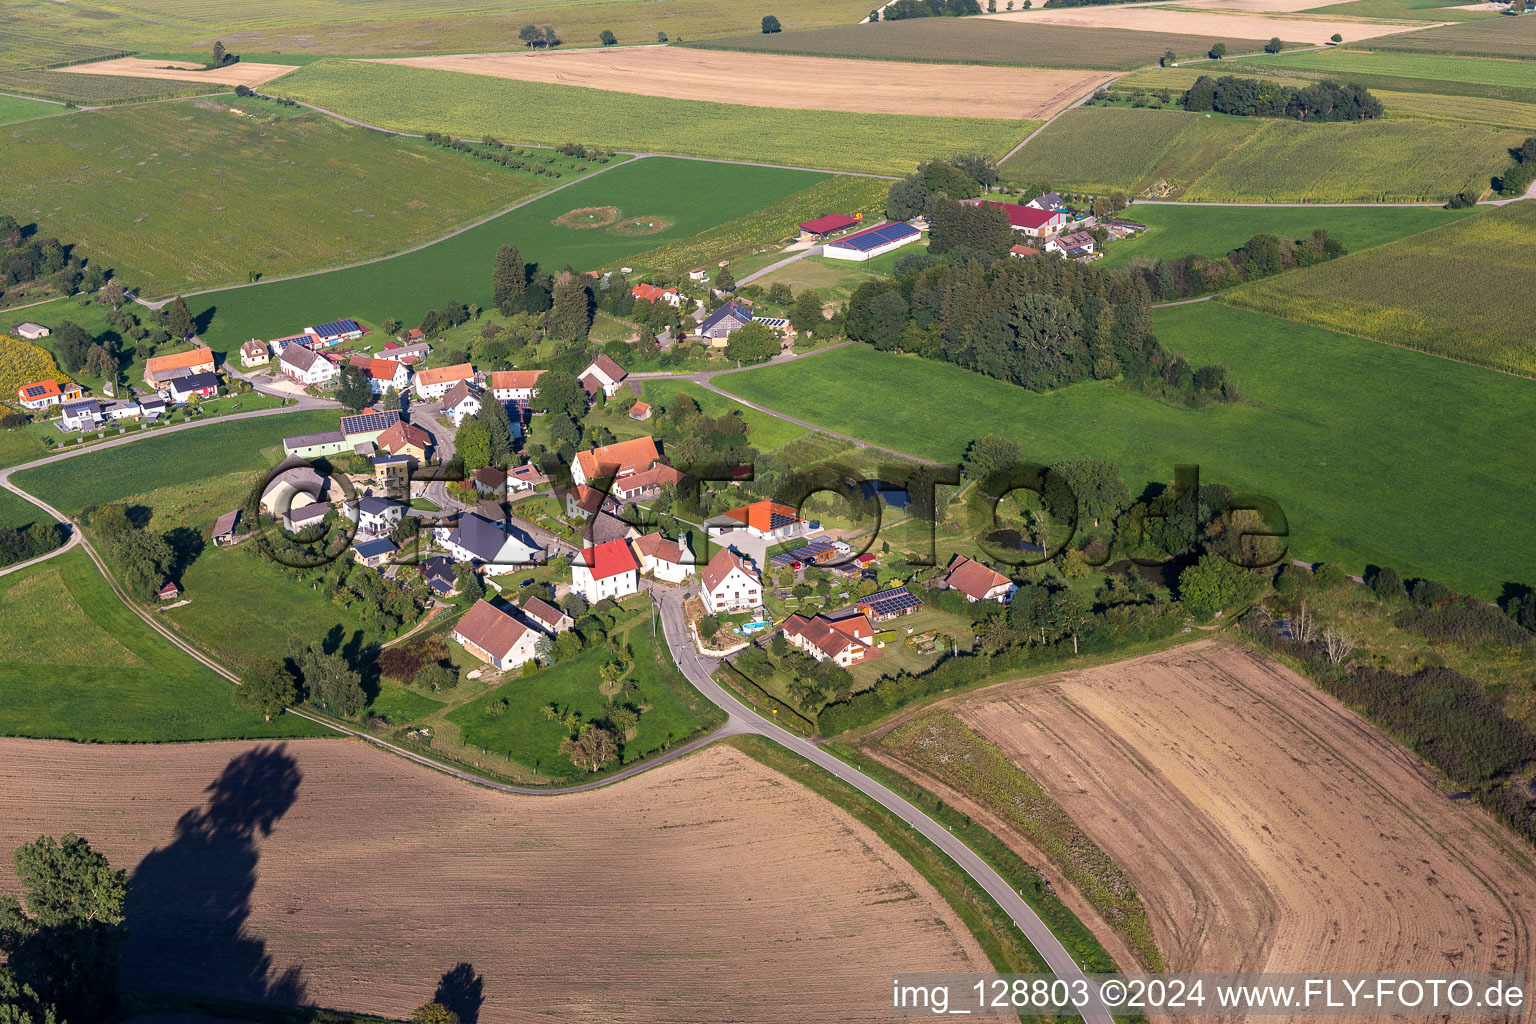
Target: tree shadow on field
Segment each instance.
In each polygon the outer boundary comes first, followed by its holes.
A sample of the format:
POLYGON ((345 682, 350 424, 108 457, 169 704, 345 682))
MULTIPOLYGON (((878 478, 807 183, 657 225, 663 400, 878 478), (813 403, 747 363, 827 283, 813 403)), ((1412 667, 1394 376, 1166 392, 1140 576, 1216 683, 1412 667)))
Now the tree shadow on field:
POLYGON ((293 1004, 305 1002, 305 987, 298 964, 278 972, 262 940, 245 929, 260 856, 259 843, 294 804, 302 776, 296 761, 283 744, 258 746, 234 758, 207 788, 205 805, 190 809, 178 820, 172 842, 147 854, 131 875, 126 906, 127 939, 122 962, 124 985, 130 989, 208 995, 245 1000, 293 1004))
POLYGON ((461 1024, 477 1024, 481 1007, 484 1002, 484 980, 482 975, 477 974, 469 962, 461 962, 442 975, 435 991, 433 1001, 442 1005, 457 1015, 461 1024))

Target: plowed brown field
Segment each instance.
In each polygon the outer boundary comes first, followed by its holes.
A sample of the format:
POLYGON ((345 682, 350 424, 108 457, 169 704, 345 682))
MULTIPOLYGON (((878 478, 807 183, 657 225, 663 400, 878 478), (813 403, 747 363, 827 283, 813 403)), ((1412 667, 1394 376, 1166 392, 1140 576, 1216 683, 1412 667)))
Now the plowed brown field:
POLYGON ((1146 908, 1170 970, 1210 972, 1535 971, 1536 876, 1530 851, 1470 802, 1452 801, 1418 760, 1301 677, 1265 658, 1215 640, 1116 664, 994 687, 944 702, 943 707, 992 742, 1047 790, 1083 830, 1128 873, 1146 908))
POLYGON ((476 976, 484 980, 478 1024, 523 1021, 883 1020, 892 970, 988 971, 987 959, 957 916, 907 863, 845 812, 730 747, 715 746, 612 787, 563 797, 516 797, 466 786, 359 743, 336 740, 117 747, 6 740, 0 748, 0 892, 14 891, 9 849, 42 833, 80 832, 131 874, 125 984, 138 989, 308 1002, 401 1018, 434 996, 440 977, 463 961, 473 965, 445 997, 473 1009, 476 976))
POLYGON ((1114 76, 1105 72, 938 64, 698 50, 666 46, 643 46, 614 49, 586 49, 540 53, 484 53, 385 59, 381 62, 536 82, 577 86, 652 96, 776 108, 996 118, 1047 119, 1114 76))
POLYGON ((260 85, 297 69, 292 65, 240 62, 212 70, 202 70, 202 65, 184 62, 131 58, 120 58, 111 60, 55 69, 60 73, 72 73, 197 82, 219 85, 245 85, 249 87, 260 85))

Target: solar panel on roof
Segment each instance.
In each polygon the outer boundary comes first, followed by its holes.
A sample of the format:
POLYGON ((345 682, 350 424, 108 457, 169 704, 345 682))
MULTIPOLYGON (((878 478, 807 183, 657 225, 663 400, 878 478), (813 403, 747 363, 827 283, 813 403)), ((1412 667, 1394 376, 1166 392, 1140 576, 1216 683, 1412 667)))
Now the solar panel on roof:
POLYGON ((47 388, 42 385, 32 385, 25 388, 25 393, 28 398, 34 398, 46 392, 47 388))
POLYGON ((337 336, 349 333, 353 333, 362 330, 355 320, 345 319, 315 326, 311 329, 315 334, 321 337, 337 336))
POLYGON ((896 223, 870 229, 848 237, 832 244, 839 247, 846 247, 861 251, 866 251, 891 242, 919 235, 918 231, 907 223, 896 223))
POLYGON ((386 410, 341 417, 341 426, 343 433, 348 435, 386 430, 400 419, 400 414, 393 410, 386 410))
POLYGON ((897 588, 876 593, 864 598, 862 603, 868 606, 875 615, 895 614, 909 609, 921 606, 922 600, 903 588, 897 588))

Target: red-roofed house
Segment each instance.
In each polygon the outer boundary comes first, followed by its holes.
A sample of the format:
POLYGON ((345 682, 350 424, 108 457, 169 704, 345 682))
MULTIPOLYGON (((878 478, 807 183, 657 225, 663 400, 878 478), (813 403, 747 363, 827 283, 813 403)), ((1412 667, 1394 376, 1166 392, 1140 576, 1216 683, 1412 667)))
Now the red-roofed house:
POLYGON ((1013 229, 1030 237, 1042 238, 1052 235, 1064 227, 1067 221, 1067 214, 1054 210, 1042 210, 1017 204, 992 201, 975 200, 974 203, 987 205, 1003 209, 1006 214, 1013 229))
POLYGON ((955 555, 948 566, 943 586, 962 592, 970 602, 993 599, 1007 604, 1017 589, 1013 581, 988 567, 961 555, 955 555))
POLYGON ((490 375, 490 386, 495 398, 501 402, 516 401, 527 403, 531 400, 536 390, 538 377, 546 371, 540 370, 525 371, 512 370, 510 371, 493 371, 490 375))
POLYGON ((862 661, 870 652, 873 639, 873 631, 867 618, 859 614, 842 620, 831 620, 819 615, 809 619, 795 613, 785 621, 782 627, 785 639, 818 661, 830 660, 844 668, 862 661))
POLYGON ((676 288, 671 287, 663 289, 653 285, 643 283, 634 286, 631 291, 634 298, 638 300, 642 299, 654 303, 663 302, 675 307, 679 306, 682 301, 682 297, 676 288))
POLYGON ((365 356, 354 356, 350 361, 350 365, 362 369, 368 376, 373 393, 381 395, 389 388, 393 388, 397 393, 402 393, 410 384, 410 371, 404 363, 391 359, 376 358, 365 356))
POLYGON ((637 593, 639 567, 625 539, 616 539, 596 546, 583 549, 572 563, 572 590, 583 595, 591 604, 607 598, 617 599, 637 593))
POLYGON ((452 638, 478 659, 499 670, 515 669, 535 657, 535 650, 540 634, 517 619, 484 600, 480 600, 458 621, 452 632, 452 638))
POLYGON ((1029 246, 1021 245, 1016 245, 1011 248, 1010 253, 1014 258, 1023 258, 1029 256, 1036 256, 1044 254, 1041 249, 1029 246))
POLYGON ((639 563, 642 572, 668 582, 680 583, 695 572, 694 559, 685 537, 677 541, 668 540, 658 532, 635 538, 630 543, 639 563))
POLYGON ((743 524, 750 535, 772 542, 776 542, 803 535, 807 528, 805 521, 798 516, 795 509, 781 503, 766 499, 728 511, 723 514, 730 519, 743 524))
POLYGON ((456 384, 462 381, 474 381, 474 371, 470 363, 463 363, 450 366, 420 371, 415 377, 414 386, 417 398, 423 402, 443 397, 456 384))
POLYGON ((759 574, 751 562, 728 547, 720 547, 701 573, 701 598, 706 610, 711 614, 750 610, 762 605, 762 584, 759 574))
POLYGON ((574 484, 588 484, 607 476, 621 477, 648 470, 660 460, 660 453, 653 436, 644 435, 632 439, 578 453, 572 468, 572 479, 574 484))
POLYGON ((18 401, 25 409, 38 410, 62 403, 63 399, 63 392, 56 380, 51 379, 25 384, 18 389, 18 401))

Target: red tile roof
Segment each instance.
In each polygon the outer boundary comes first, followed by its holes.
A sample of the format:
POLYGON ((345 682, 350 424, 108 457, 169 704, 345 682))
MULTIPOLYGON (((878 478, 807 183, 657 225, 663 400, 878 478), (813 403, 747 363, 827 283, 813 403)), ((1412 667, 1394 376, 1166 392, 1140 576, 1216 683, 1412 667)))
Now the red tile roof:
POLYGON ((599 580, 631 571, 636 571, 638 566, 627 542, 622 539, 616 539, 596 546, 583 549, 574 565, 589 567, 593 580, 599 580))
POLYGON ((512 370, 508 371, 495 371, 490 374, 491 387, 495 390, 512 390, 531 389, 535 387, 538 379, 544 370, 512 370))
POLYGON ((653 302, 663 301, 664 297, 669 294, 674 295, 678 294, 677 288, 669 288, 663 289, 653 285, 644 283, 633 286, 632 295, 637 299, 641 299, 653 302))
POLYGON ((419 384, 426 386, 471 379, 475 376, 471 363, 463 363, 440 368, 425 370, 418 374, 416 379, 419 384))
POLYGON ((577 453, 577 459, 587 480, 593 480, 609 474, 627 472, 639 472, 651 467, 661 457, 654 438, 647 434, 626 441, 577 453))
POLYGON ((859 221, 849 216, 841 214, 829 214, 806 222, 802 222, 798 226, 803 230, 813 234, 824 234, 848 228, 857 225, 859 221))
POLYGON ((752 579, 761 581, 751 564, 729 548, 720 547, 700 575, 706 590, 713 592, 732 570, 738 568, 752 579))
POLYGON ((726 515, 754 529, 764 532, 768 532, 775 528, 772 518, 777 515, 796 522, 800 521, 795 509, 783 504, 767 499, 763 499, 752 504, 727 511, 726 515))
POLYGON ((995 587, 1005 585, 1009 582, 1008 578, 988 567, 966 557, 957 555, 950 564, 948 573, 945 579, 945 585, 977 600, 985 599, 986 594, 995 587))
POLYGON ((528 627, 515 618, 482 599, 476 602, 454 628, 455 632, 469 642, 500 659, 509 654, 528 627))
POLYGON ((1058 218, 1062 216, 1054 211, 1046 211, 1011 203, 988 201, 984 205, 1002 208, 1008 216, 1010 224, 1014 227, 1036 229, 1044 226, 1054 218, 1058 218))

